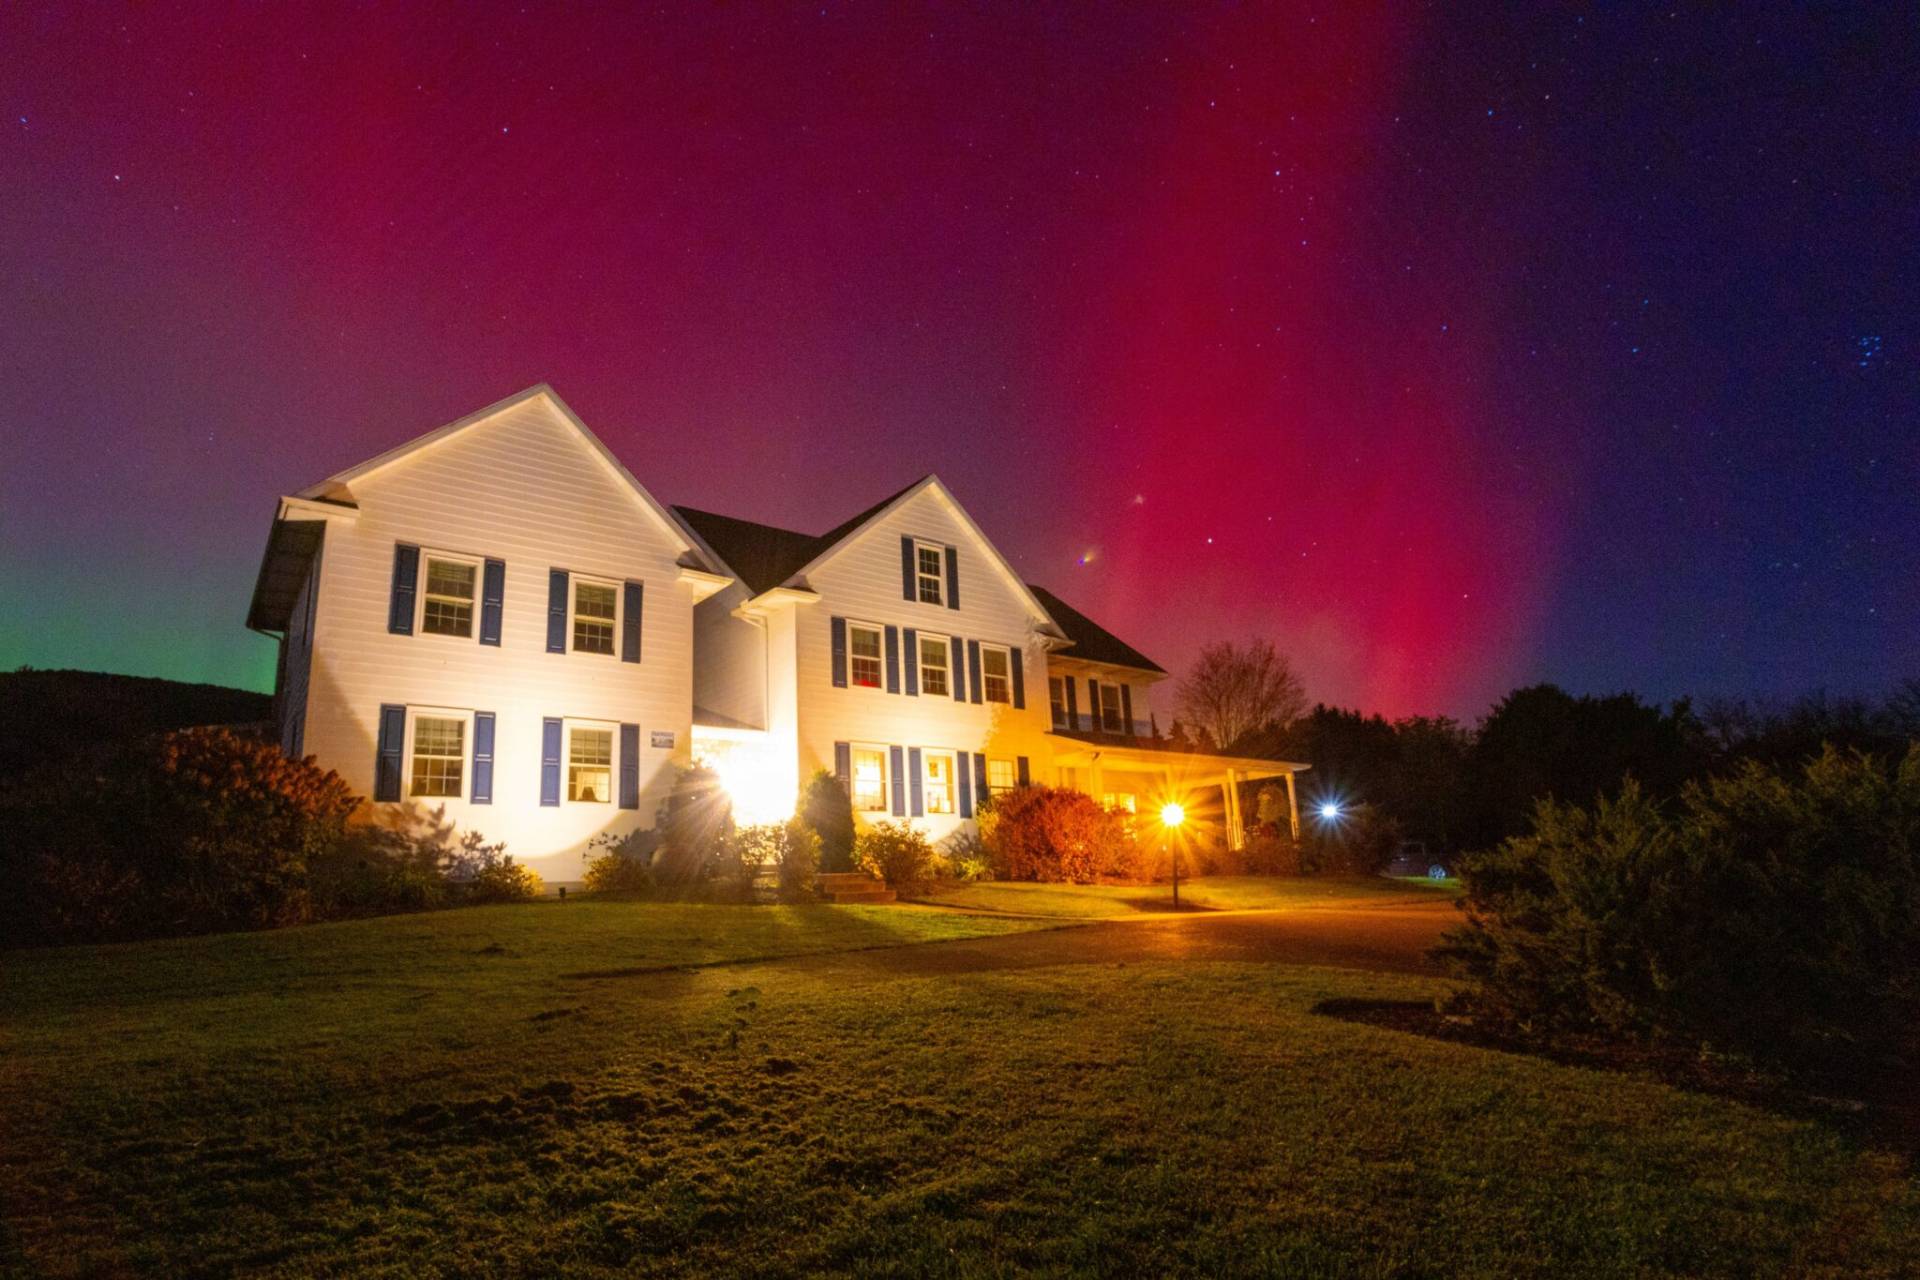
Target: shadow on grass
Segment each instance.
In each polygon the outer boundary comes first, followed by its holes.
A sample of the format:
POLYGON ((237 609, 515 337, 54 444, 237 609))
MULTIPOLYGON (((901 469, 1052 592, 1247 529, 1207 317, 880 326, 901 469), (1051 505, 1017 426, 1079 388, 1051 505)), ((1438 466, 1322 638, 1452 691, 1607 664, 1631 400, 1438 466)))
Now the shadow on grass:
POLYGON ((1589 1069, 1653 1078, 1679 1089, 1738 1101, 1788 1118, 1818 1123, 1860 1143, 1895 1152, 1911 1161, 1920 1159, 1920 1105, 1908 1091, 1892 1084, 1876 1096, 1854 1097, 1818 1093, 1790 1086, 1782 1080, 1697 1054, 1586 1036, 1549 1040, 1524 1036, 1481 1024, 1468 1017, 1442 1012, 1433 1002, 1335 997, 1315 1003, 1310 1012, 1347 1022, 1589 1069))

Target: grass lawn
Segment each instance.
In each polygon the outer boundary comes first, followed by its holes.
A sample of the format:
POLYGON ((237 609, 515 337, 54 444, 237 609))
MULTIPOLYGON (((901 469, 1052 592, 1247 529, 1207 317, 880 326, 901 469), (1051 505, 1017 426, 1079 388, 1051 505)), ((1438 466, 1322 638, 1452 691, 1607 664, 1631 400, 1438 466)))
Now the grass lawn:
POLYGON ((713 1274, 1271 1273, 1356 1275, 1911 1274, 1920 1192, 1904 1158, 1864 1148, 1819 1125, 1641 1081, 1316 1017, 1314 1002, 1332 996, 1423 997, 1441 989, 1429 979, 1238 963, 1092 964, 899 977, 852 953, 784 963, 616 973, 659 962, 690 938, 707 958, 1019 926, 1017 922, 922 911, 798 911, 567 903, 143 946, 0 957, 0 1269, 35 1274, 713 1274))
MULTIPOLYGON (((1182 905, 1219 910, 1371 906, 1448 901, 1459 895, 1457 882, 1385 877, 1289 878, 1260 876, 1218 877, 1181 880, 1182 905)), ((1170 910, 1170 885, 1077 885, 1010 882, 973 882, 940 888, 923 899, 946 906, 1027 916, 1087 920, 1170 910)))

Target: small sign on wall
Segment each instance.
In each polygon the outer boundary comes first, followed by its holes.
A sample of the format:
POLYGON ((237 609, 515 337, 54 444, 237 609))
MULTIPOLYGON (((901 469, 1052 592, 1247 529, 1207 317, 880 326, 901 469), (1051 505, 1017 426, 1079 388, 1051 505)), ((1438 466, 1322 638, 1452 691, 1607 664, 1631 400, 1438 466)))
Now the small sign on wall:
POLYGON ((675 734, 671 731, 665 731, 653 730, 651 734, 651 747, 658 749, 672 749, 675 744, 675 734))

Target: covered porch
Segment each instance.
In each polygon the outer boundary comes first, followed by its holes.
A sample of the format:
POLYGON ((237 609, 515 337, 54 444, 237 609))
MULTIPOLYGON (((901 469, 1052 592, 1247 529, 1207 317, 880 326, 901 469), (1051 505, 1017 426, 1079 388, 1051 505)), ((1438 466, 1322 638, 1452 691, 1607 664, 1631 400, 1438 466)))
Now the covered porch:
POLYGON ((1104 803, 1142 812, 1174 800, 1191 812, 1210 812, 1209 793, 1217 789, 1220 797, 1216 820, 1228 849, 1244 848, 1249 824, 1241 793, 1243 784, 1274 779, 1284 784, 1290 830, 1297 840, 1300 828, 1296 775, 1311 767, 1305 763, 1168 750, 1140 738, 1056 731, 1050 734, 1060 785, 1079 789, 1104 803))

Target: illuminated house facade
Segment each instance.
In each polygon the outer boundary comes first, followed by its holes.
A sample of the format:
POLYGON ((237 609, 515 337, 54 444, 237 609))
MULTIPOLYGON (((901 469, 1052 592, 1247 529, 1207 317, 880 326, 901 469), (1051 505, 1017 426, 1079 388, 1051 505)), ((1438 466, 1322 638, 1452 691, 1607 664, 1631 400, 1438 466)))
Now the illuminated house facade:
POLYGON ((861 820, 906 819, 940 841, 969 826, 983 797, 1032 781, 1074 786, 1118 806, 1143 809, 1173 792, 1211 796, 1219 839, 1243 839, 1235 782, 1292 776, 1298 765, 1171 752, 1147 736, 1146 691, 1165 671, 1044 589, 1025 583, 937 478, 929 476, 819 536, 657 502, 547 386, 537 386, 280 501, 247 622, 280 643, 275 709, 284 748, 314 756, 380 805, 444 807, 450 820, 499 841, 554 883, 579 879, 585 842, 596 833, 648 827, 678 768, 699 761, 717 770, 744 821, 785 817, 804 779, 823 768, 843 780, 861 820))

